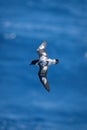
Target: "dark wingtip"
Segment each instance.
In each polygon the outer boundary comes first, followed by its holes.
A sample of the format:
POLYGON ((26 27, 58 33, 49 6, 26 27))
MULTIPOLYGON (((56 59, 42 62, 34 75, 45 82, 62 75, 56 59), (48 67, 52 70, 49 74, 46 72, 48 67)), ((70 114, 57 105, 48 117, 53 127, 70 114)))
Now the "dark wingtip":
POLYGON ((50 92, 50 88, 44 88, 48 91, 46 92, 50 92))
POLYGON ((50 92, 50 89, 49 85, 46 85, 46 86, 43 84, 45 88, 47 91, 48 92, 50 92))
POLYGON ((50 92, 50 88, 46 88, 47 91, 50 92))

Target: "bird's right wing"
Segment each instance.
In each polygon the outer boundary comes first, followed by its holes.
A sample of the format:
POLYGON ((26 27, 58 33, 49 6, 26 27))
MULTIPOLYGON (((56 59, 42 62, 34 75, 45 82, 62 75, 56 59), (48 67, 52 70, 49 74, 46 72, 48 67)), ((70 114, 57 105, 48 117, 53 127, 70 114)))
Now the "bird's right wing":
POLYGON ((47 54, 45 48, 46 50, 46 44, 47 44, 45 40, 38 48, 37 51, 39 55, 39 57, 43 56, 47 57, 47 54))

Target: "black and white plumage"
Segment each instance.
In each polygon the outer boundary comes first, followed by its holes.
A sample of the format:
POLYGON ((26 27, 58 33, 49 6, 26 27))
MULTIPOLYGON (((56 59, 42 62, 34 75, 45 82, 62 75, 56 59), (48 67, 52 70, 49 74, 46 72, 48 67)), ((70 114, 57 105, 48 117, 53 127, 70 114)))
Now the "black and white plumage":
POLYGON ((46 49, 46 41, 45 41, 38 47, 37 51, 39 56, 39 59, 33 60, 31 63, 31 65, 38 65, 40 69, 39 70, 38 75, 41 82, 48 92, 49 90, 50 92, 50 88, 47 77, 48 66, 50 65, 59 63, 59 60, 57 59, 52 59, 48 58, 48 56, 45 49, 46 49))

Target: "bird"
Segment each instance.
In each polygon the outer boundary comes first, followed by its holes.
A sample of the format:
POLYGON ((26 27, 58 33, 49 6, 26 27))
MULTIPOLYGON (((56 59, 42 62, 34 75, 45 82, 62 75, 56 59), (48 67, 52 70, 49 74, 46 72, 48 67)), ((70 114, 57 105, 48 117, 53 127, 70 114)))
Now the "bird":
POLYGON ((48 58, 48 53, 47 55, 46 48, 47 42, 45 41, 44 40, 38 48, 37 47, 37 52, 39 56, 39 58, 32 61, 31 61, 30 65, 35 65, 39 66, 39 70, 38 75, 41 82, 45 88, 48 92, 50 91, 50 87, 47 76, 48 69, 49 65, 56 64, 60 63, 59 62, 59 59, 54 59, 48 58))

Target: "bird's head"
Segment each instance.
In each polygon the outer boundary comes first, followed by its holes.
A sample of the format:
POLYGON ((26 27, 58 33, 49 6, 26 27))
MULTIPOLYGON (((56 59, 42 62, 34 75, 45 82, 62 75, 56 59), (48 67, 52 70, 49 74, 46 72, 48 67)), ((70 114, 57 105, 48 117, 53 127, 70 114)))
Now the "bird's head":
POLYGON ((29 64, 31 65, 35 65, 38 61, 39 60, 34 60, 29 64))

